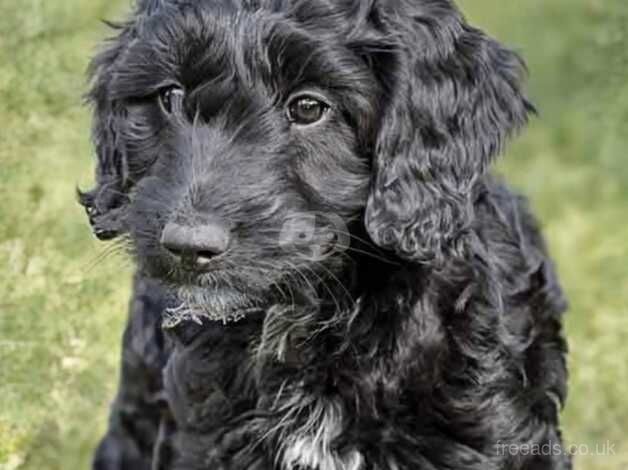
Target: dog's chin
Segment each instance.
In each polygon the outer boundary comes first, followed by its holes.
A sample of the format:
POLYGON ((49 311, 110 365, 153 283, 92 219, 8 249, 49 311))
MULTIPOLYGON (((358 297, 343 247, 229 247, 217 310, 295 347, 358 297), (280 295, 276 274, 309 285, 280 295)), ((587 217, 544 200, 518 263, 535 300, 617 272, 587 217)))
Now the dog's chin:
POLYGON ((164 328, 173 327, 184 321, 193 321, 200 324, 204 321, 221 322, 225 324, 239 322, 251 315, 263 312, 267 306, 263 302, 260 297, 242 292, 236 289, 228 287, 202 287, 188 285, 177 287, 178 306, 167 310, 164 322, 164 328))

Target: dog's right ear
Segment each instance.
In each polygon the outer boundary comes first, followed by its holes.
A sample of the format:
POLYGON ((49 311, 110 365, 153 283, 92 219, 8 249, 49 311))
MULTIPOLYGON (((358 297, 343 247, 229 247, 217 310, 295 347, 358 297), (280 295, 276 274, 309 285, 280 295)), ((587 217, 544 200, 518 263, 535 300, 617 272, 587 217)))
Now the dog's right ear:
POLYGON ((128 169, 125 145, 119 138, 124 116, 124 109, 109 98, 109 87, 116 62, 123 52, 133 33, 131 26, 119 25, 110 25, 120 31, 117 36, 110 40, 109 46, 94 57, 91 62, 88 71, 91 78, 91 88, 86 97, 93 110, 93 120, 92 137, 96 154, 96 186, 91 190, 85 192, 78 190, 78 200, 85 208, 95 235, 102 240, 112 239, 124 232, 124 207, 127 201, 127 189, 128 169))
POLYGON ((132 43, 142 22, 166 6, 170 0, 139 0, 130 21, 122 23, 106 23, 118 33, 109 40, 106 48, 98 53, 91 61, 88 71, 91 81, 91 87, 86 97, 93 110, 92 138, 96 154, 96 186, 91 190, 85 192, 78 190, 78 201, 84 206, 96 237, 102 240, 112 239, 125 232, 125 208, 128 202, 128 193, 132 185, 129 176, 128 156, 125 143, 121 136, 126 117, 126 108, 120 103, 111 99, 110 89, 116 64, 132 43))

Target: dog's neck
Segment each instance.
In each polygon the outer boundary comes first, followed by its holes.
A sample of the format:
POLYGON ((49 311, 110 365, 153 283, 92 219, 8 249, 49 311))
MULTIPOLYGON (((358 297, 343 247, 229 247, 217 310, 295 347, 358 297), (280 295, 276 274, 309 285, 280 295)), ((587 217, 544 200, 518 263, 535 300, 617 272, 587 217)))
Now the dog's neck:
POLYGON ((289 366, 336 370, 339 359, 356 363, 371 356, 377 351, 394 349, 393 342, 403 340, 405 322, 415 315, 415 305, 428 287, 429 279, 424 269, 419 266, 366 258, 356 261, 343 276, 335 276, 327 283, 323 278, 316 288, 316 292, 302 303, 278 304, 268 309, 260 326, 260 337, 256 350, 258 359, 284 362, 289 366))
POLYGON ((198 369, 187 369, 179 382, 189 384, 190 390, 188 411, 176 419, 199 431, 209 427, 215 431, 206 436, 208 448, 220 448, 219 437, 234 419, 241 420, 246 433, 245 446, 263 436, 265 441, 274 443, 282 470, 296 467, 331 470, 356 470, 362 468, 363 456, 356 447, 342 447, 339 442, 353 416, 359 411, 364 420, 375 423, 389 403, 401 404, 408 400, 403 391, 411 388, 419 396, 432 396, 441 374, 446 368, 447 348, 443 312, 436 308, 444 290, 438 287, 436 278, 418 266, 369 262, 356 262, 342 279, 355 281, 328 289, 321 285, 309 303, 275 304, 263 313, 237 323, 225 325, 215 322, 199 328, 201 334, 186 346, 185 359, 188 364, 199 364, 198 369), (195 384, 212 383, 211 390, 199 394, 195 384), (212 412, 207 415, 190 413, 198 407, 212 412), (352 296, 336 297, 345 288, 352 296))
MULTIPOLYGON (((332 445, 344 432, 347 422, 357 409, 372 409, 366 415, 377 416, 380 411, 377 397, 389 403, 400 403, 405 374, 399 371, 399 365, 413 363, 398 355, 416 353, 416 328, 408 328, 408 323, 416 320, 417 311, 415 306, 426 284, 421 268, 388 263, 376 263, 371 260, 354 266, 355 282, 350 286, 321 289, 319 305, 272 308, 267 312, 255 356, 258 385, 262 398, 261 408, 267 407, 278 417, 271 429, 270 438, 279 444, 282 469, 297 468, 336 470, 354 470, 363 468, 363 456, 358 449, 350 447, 342 451, 332 445)), ((440 363, 426 361, 419 375, 434 384, 440 363)), ((427 318, 425 324, 436 320, 427 318)))

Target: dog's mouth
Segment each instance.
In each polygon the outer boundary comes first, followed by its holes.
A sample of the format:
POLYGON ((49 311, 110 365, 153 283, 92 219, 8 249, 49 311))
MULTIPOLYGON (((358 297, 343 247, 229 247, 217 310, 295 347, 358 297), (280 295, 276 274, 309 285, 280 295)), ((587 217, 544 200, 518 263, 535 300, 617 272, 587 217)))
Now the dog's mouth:
POLYGON ((177 306, 166 310, 163 326, 167 328, 172 328, 184 321, 191 321, 201 324, 205 321, 220 322, 224 324, 239 322, 250 314, 263 312, 268 304, 256 295, 246 294, 239 290, 228 287, 208 287, 184 286, 177 289, 177 306))

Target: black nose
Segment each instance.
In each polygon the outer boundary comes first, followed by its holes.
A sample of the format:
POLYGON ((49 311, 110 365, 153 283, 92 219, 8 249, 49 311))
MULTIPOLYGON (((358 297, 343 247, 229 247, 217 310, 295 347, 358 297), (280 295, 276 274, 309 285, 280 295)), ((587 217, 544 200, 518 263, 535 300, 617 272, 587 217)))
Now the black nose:
POLYGON ((215 257, 227 251, 230 243, 230 232, 226 224, 220 221, 211 221, 213 222, 192 226, 183 225, 176 223, 169 223, 164 227, 161 237, 161 242, 162 246, 175 256, 183 263, 195 266, 202 266, 207 264, 215 257))

